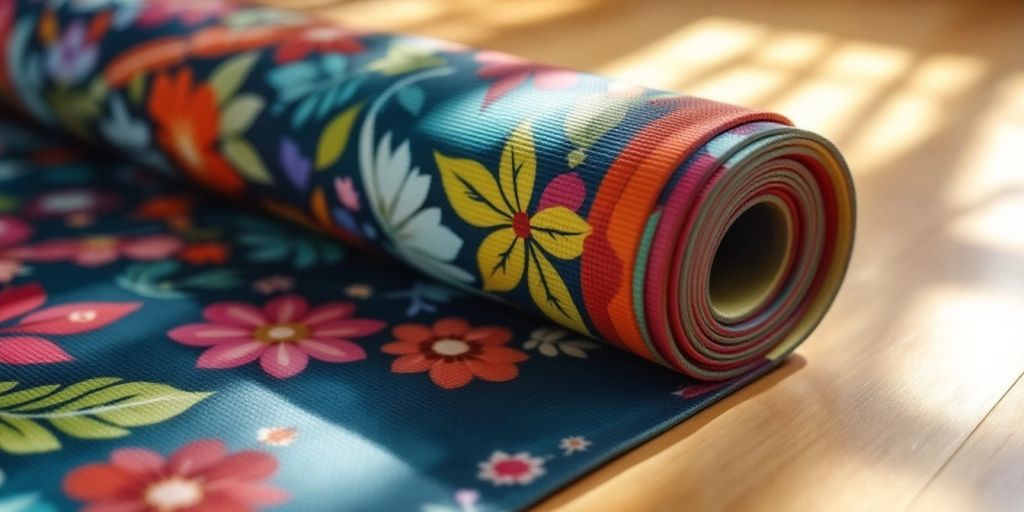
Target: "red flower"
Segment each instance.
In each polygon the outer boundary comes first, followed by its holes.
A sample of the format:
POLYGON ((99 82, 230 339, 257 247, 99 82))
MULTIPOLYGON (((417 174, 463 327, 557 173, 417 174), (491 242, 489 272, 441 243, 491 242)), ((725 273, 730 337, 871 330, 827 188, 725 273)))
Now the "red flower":
POLYGON ((214 242, 199 242, 189 244, 180 251, 177 256, 183 261, 196 265, 208 264, 221 265, 227 262, 229 257, 228 248, 225 244, 214 242))
POLYGON ((74 499, 88 503, 89 512, 116 512, 126 511, 179 512, 250 511, 287 501, 289 495, 280 489, 265 482, 276 472, 278 464, 275 456, 259 451, 244 451, 228 453, 222 441, 209 439, 194 442, 184 446, 167 458, 152 450, 141 448, 118 449, 112 452, 109 463, 97 463, 80 466, 66 476, 63 485, 65 493, 74 499))
POLYGON ((194 197, 183 195, 164 195, 156 197, 147 200, 138 207, 135 213, 136 216, 143 219, 158 220, 165 220, 189 215, 194 205, 194 197))
POLYGON ((471 382, 474 376, 487 381, 498 382, 512 380, 518 375, 516 364, 529 358, 521 351, 503 346, 511 340, 512 332, 505 328, 493 326, 471 327, 466 320, 459 318, 443 318, 429 326, 418 324, 403 324, 392 329, 392 333, 398 340, 381 346, 383 352, 400 356, 392 362, 391 371, 397 373, 416 373, 429 371, 431 380, 436 384, 447 389, 458 388, 471 382))
POLYGON ((213 88, 205 83, 194 85, 191 69, 183 69, 173 76, 162 73, 155 78, 148 104, 149 111, 160 128, 157 137, 158 144, 194 179, 212 188, 229 193, 239 192, 246 184, 217 150, 220 125, 220 117, 213 88))
POLYGON ((38 310, 48 298, 39 284, 33 283, 27 285, 8 288, 0 292, 0 323, 31 312, 15 325, 0 328, 0 364, 23 365, 62 362, 72 360, 71 356, 53 342, 38 335, 65 335, 93 331, 116 321, 137 309, 141 303, 85 302, 58 305, 38 310))
POLYGON ((283 64, 299 60, 314 52, 321 53, 342 53, 349 54, 362 52, 365 48, 356 36, 356 32, 339 26, 323 25, 315 25, 304 29, 290 38, 283 41, 278 47, 274 55, 275 62, 283 64))

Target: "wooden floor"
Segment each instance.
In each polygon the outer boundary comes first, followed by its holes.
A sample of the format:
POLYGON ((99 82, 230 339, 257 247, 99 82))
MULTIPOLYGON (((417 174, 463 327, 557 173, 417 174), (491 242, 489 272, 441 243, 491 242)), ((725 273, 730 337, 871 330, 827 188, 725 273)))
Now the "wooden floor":
POLYGON ((279 4, 304 7, 354 25, 432 35, 658 87, 781 112, 838 143, 853 169, 859 200, 859 227, 853 264, 837 303, 816 333, 782 369, 604 467, 543 503, 541 509, 592 510, 1024 510, 1024 297, 1024 3, 1019 0, 816 1, 708 0, 478 0, 277 0, 279 4))

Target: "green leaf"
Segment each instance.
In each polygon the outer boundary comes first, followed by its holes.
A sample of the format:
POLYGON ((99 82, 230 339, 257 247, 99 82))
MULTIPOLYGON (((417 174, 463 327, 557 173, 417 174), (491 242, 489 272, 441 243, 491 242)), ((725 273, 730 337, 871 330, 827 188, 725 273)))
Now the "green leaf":
POLYGON ((238 96, 227 105, 221 117, 221 122, 220 127, 222 136, 227 137, 239 135, 245 132, 251 125, 264 108, 264 102, 262 98, 254 94, 243 94, 238 96))
POLYGON ((60 449, 60 442, 52 433, 38 423, 30 419, 18 418, 10 418, 0 413, 0 451, 17 454, 38 453, 52 451, 60 449))
POLYGON ((253 182, 264 184, 272 184, 274 180, 272 176, 264 164, 258 152, 252 144, 247 140, 240 138, 231 138, 225 140, 222 145, 222 151, 229 161, 233 164, 237 171, 249 180, 253 182))
POLYGON ((51 419, 50 422, 59 430, 69 435, 84 439, 109 439, 123 437, 131 433, 129 430, 96 420, 87 416, 69 416, 67 417, 59 417, 51 419))
POLYGON ((328 168, 340 159, 347 145, 353 125, 362 107, 361 103, 347 109, 332 119, 321 134, 317 148, 315 169, 320 170, 328 168))
POLYGON ((586 155, 586 151, 581 148, 577 148, 569 153, 567 157, 567 161, 569 168, 574 169, 584 162, 586 155))
POLYGON ((252 52, 234 57, 220 64, 210 75, 209 81, 215 92, 216 101, 220 104, 235 94, 248 76, 259 57, 258 53, 252 52))
POLYGON ((184 391, 165 384, 148 382, 122 382, 120 378, 104 377, 82 381, 55 392, 60 385, 42 386, 0 396, 0 400, 18 404, 18 407, 0 406, 0 451, 12 453, 36 453, 61 449, 60 440, 46 427, 46 423, 69 436, 85 439, 107 439, 130 435, 130 428, 158 423, 179 415, 213 393, 184 391), (25 400, 25 396, 35 396, 35 401, 31 401, 25 400))
POLYGON ((138 72, 129 83, 128 88, 128 97, 131 102, 135 104, 141 104, 144 98, 146 82, 146 75, 138 72))
MULTIPOLYGON (((85 393, 120 381, 121 379, 113 377, 106 378, 97 378, 91 379, 69 386, 58 392, 50 394, 44 398, 10 409, 17 412, 31 411, 56 406, 80 396, 85 393)), ((45 386, 51 390, 59 388, 57 385, 45 386)))
POLYGON ((19 405, 49 394, 58 389, 59 385, 46 385, 10 393, 4 395, 0 395, 0 409, 19 405))

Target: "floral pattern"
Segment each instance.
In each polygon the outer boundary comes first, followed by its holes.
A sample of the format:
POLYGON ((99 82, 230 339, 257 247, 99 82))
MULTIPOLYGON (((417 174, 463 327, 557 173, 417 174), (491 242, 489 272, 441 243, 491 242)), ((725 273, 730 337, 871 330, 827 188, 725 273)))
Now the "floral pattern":
POLYGON ((88 505, 88 510, 102 512, 127 510, 178 511, 207 511, 228 510, 251 511, 286 502, 289 494, 267 482, 277 470, 278 462, 272 455, 257 451, 229 452, 223 442, 211 438, 186 444, 166 458, 159 453, 145 448, 124 448, 113 451, 108 462, 83 465, 73 470, 65 477, 63 487, 68 496, 88 505))
POLYGON ((496 486, 527 485, 545 474, 545 458, 533 456, 526 452, 521 452, 510 454, 503 451, 495 451, 487 460, 480 463, 477 478, 490 482, 496 486))
POLYGON ((419 324, 403 324, 392 329, 392 334, 399 339, 383 346, 382 352, 400 356, 391 363, 391 370, 396 373, 410 373, 429 372, 430 379, 439 386, 446 389, 458 388, 470 383, 474 377, 493 382, 501 382, 515 379, 518 375, 516 364, 528 359, 524 353, 506 346, 512 336, 511 331, 502 327, 490 326, 473 327, 466 320, 459 318, 442 318, 430 326, 419 324))
POLYGON ((148 109, 159 129, 156 139, 159 144, 183 170, 195 179, 213 188, 227 192, 239 192, 244 186, 244 182, 226 159, 216 149, 220 128, 220 114, 215 101, 215 90, 208 84, 194 84, 192 71, 185 69, 173 75, 163 74, 156 76, 149 99, 148 109))
POLYGON ((121 258, 138 261, 150 261, 164 259, 179 251, 182 247, 181 240, 169 234, 134 236, 98 235, 75 238, 49 240, 41 243, 0 250, 0 256, 32 262, 52 262, 69 261, 84 267, 95 267, 109 264, 121 258))
POLYGON ((197 368, 214 369, 233 368, 259 360, 261 368, 268 374, 281 380, 302 373, 311 358, 332 363, 347 363, 366 359, 365 350, 350 339, 372 334, 382 329, 385 322, 371 319, 352 318, 356 306, 346 302, 328 303, 311 308, 307 300, 297 295, 286 295, 270 300, 261 308, 242 303, 217 303, 206 308, 203 313, 208 323, 189 324, 171 330, 167 335, 182 345, 208 347, 197 361, 197 368))
POLYGON ((0 5, 0 103, 37 123, 0 119, 0 430, 4 475, 0 505, 45 510, 253 510, 278 505, 284 510, 350 509, 478 511, 520 509, 651 434, 653 427, 682 419, 768 370, 777 362, 758 357, 712 385, 597 344, 601 338, 692 375, 704 368, 681 366, 666 326, 644 318, 648 287, 668 280, 652 269, 671 222, 688 218, 672 203, 689 182, 734 151, 787 133, 779 117, 742 112, 685 163, 677 150, 696 101, 441 41, 341 28, 303 14, 218 0, 12 0, 0 5))
POLYGON ((17 324, 0 327, 0 365, 20 365, 54 363, 70 361, 72 356, 45 336, 52 335, 71 335, 90 332, 115 322, 139 308, 140 303, 87 302, 66 304, 41 308, 48 298, 40 285, 33 283, 27 285, 11 287, 0 291, 0 324, 21 316, 17 324))
POLYGON ((581 332, 587 331, 571 293, 563 278, 551 262, 551 258, 571 260, 581 256, 590 227, 572 208, 560 203, 542 201, 534 212, 531 207, 537 168, 532 130, 528 123, 519 127, 507 142, 502 153, 497 180, 479 163, 468 159, 458 159, 435 153, 447 196, 460 217, 473 226, 493 229, 478 248, 477 261, 485 291, 505 292, 514 289, 526 277, 530 294, 537 307, 551 318, 581 332))
POLYGON ((540 328, 530 332, 530 339, 523 343, 523 348, 527 350, 534 350, 547 357, 555 357, 561 354, 571 357, 583 359, 587 358, 587 350, 593 350, 602 347, 599 343, 590 340, 574 338, 571 333, 563 329, 555 328, 540 328))

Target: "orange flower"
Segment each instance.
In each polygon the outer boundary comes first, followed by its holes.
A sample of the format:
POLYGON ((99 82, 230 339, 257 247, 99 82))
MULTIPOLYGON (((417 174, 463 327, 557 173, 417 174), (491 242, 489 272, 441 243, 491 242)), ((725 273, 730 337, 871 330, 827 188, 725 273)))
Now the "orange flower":
POLYGON ((245 183, 235 172, 230 165, 217 151, 216 144, 219 132, 219 116, 214 91, 209 84, 198 84, 193 88, 192 70, 184 69, 172 77, 167 74, 159 74, 154 82, 148 104, 149 111, 159 126, 158 143, 192 178, 214 189, 229 193, 238 193, 245 187, 245 183))
POLYGON ((178 258, 184 261, 195 265, 210 264, 218 265, 226 263, 229 257, 227 245, 215 242, 199 242, 189 244, 178 253, 178 258))
POLYGON ((392 329, 392 333, 398 340, 382 346, 382 352, 400 356, 393 361, 391 371, 397 373, 416 373, 428 371, 433 382, 445 389, 454 389, 468 384, 474 377, 493 382, 510 381, 519 375, 515 364, 529 359, 523 352, 503 345, 507 344, 513 335, 507 328, 492 326, 472 327, 466 320, 459 318, 443 318, 429 326, 418 324, 403 324, 392 329))

